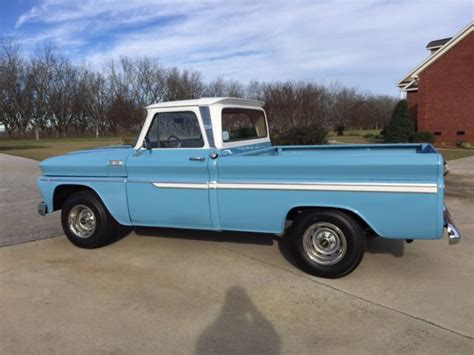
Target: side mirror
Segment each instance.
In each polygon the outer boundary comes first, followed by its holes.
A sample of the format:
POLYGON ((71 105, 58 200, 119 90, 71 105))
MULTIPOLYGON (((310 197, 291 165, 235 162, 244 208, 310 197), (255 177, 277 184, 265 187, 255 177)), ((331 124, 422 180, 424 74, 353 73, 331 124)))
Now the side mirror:
POLYGON ((148 137, 145 137, 142 144, 142 147, 147 150, 151 150, 152 149, 152 145, 148 137))

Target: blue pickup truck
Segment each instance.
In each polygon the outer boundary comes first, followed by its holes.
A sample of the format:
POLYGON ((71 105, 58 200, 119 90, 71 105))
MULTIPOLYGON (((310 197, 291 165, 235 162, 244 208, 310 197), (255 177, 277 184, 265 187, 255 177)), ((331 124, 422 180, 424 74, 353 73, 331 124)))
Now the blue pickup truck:
POLYGON ((135 145, 109 147, 71 153, 45 160, 40 165, 42 173, 37 182, 43 199, 38 208, 40 215, 60 210, 63 229, 69 240, 78 247, 94 248, 106 245, 113 239, 119 225, 185 228, 221 231, 243 231, 288 235, 294 254, 304 270, 316 276, 333 278, 345 275, 355 269, 363 257, 366 237, 370 235, 398 239, 440 239, 446 227, 450 244, 459 242, 460 236, 444 204, 444 167, 442 158, 430 144, 382 145, 272 146, 263 102, 236 98, 202 98, 202 99, 159 103, 147 107, 147 118, 135 145))

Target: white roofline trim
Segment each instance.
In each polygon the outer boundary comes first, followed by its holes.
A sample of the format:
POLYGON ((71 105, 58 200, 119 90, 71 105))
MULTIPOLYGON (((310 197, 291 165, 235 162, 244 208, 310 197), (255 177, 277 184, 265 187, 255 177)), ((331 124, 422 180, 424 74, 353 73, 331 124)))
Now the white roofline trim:
POLYGON ((428 50, 438 49, 444 46, 444 44, 442 45, 438 45, 426 47, 427 51, 428 50))
POLYGON ((240 106, 261 107, 265 104, 263 101, 247 99, 230 97, 208 97, 204 98, 189 100, 172 101, 157 103, 147 106, 146 109, 150 109, 174 107, 197 106, 206 106, 215 104, 236 105, 240 106))
POLYGON ((412 70, 399 81, 397 82, 397 86, 403 90, 406 82, 410 80, 418 77, 418 74, 444 54, 448 51, 455 45, 463 39, 472 32, 474 31, 474 20, 461 30, 457 35, 453 37, 438 50, 435 52, 423 62, 412 70))
POLYGON ((405 92, 412 91, 417 91, 418 89, 418 87, 416 87, 410 88, 410 86, 417 82, 417 78, 416 78, 412 80, 404 85, 405 86, 400 87, 400 90, 405 92))

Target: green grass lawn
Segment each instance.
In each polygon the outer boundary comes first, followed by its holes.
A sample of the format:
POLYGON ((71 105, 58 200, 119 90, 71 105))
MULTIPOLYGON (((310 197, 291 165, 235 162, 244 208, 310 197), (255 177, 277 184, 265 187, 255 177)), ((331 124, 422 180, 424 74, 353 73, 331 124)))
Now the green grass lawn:
POLYGON ((437 149, 439 153, 443 156, 444 160, 448 161, 467 157, 472 156, 474 156, 474 149, 437 149))
POLYGON ((88 149, 96 147, 121 144, 120 138, 116 137, 102 137, 98 139, 90 137, 83 138, 72 138, 50 139, 43 139, 38 141, 34 140, 0 140, 0 153, 20 156, 37 160, 43 160, 49 157, 66 153, 71 151, 88 149))
POLYGON ((331 143, 334 142, 334 144, 366 144, 383 143, 383 140, 379 139, 371 138, 364 138, 364 136, 360 135, 346 135, 342 136, 329 136, 328 138, 331 143))
MULTIPOLYGON (((363 136, 367 134, 371 134, 375 135, 376 134, 380 134, 380 131, 382 130, 347 130, 345 131, 344 132, 344 136, 363 136)), ((337 136, 337 133, 335 132, 330 132, 329 135, 332 136, 337 136)))
POLYGON ((332 143, 337 144, 366 144, 383 143, 383 140, 374 138, 365 138, 364 136, 368 134, 376 135, 380 135, 380 130, 349 130, 344 132, 344 136, 339 136, 334 132, 330 132, 328 136, 328 140, 332 143))

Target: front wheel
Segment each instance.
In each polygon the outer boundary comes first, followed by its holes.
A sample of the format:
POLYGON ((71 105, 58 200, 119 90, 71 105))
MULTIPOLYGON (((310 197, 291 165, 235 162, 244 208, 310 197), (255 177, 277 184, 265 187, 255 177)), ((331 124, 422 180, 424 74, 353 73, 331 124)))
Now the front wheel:
POLYGON ((98 196, 91 191, 84 190, 71 195, 65 202, 62 208, 61 219, 63 230, 69 240, 78 247, 90 249, 100 247, 110 243, 116 235, 117 231, 117 223, 107 210, 98 196))
POLYGON ((319 211, 304 212, 299 215, 294 222, 291 228, 291 242, 292 252, 305 271, 316 276, 328 278, 336 278, 344 276, 354 270, 359 264, 363 257, 365 249, 365 234, 358 221, 350 215, 344 212, 332 210, 317 210, 319 211))

